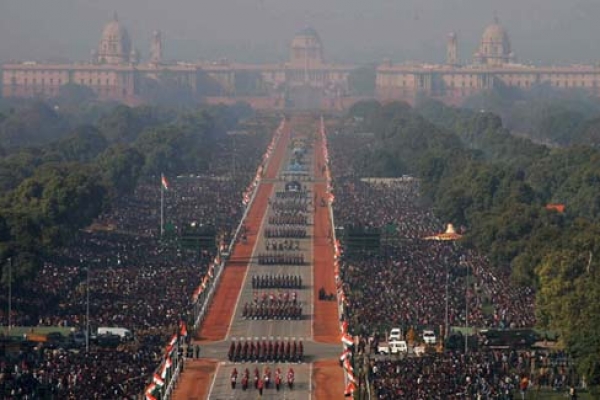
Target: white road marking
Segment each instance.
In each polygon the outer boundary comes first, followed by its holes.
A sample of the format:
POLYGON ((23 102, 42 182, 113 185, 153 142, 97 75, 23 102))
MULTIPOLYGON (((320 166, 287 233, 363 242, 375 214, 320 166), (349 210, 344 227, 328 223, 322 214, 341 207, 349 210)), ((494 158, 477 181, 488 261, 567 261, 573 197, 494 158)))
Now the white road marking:
POLYGON ((312 388, 313 378, 312 373, 313 367, 313 363, 310 363, 309 366, 309 373, 308 386, 309 396, 309 400, 311 400, 312 396, 313 386, 312 388))
POLYGON ((222 363, 218 363, 213 378, 209 391, 208 398, 210 400, 216 381, 221 364, 222 363))

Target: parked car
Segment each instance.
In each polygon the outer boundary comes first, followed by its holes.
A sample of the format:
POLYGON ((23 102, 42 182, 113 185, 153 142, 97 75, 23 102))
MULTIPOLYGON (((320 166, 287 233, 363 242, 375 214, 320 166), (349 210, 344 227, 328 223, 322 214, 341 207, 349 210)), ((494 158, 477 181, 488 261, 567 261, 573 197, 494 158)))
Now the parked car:
POLYGON ((431 345, 436 344, 437 340, 437 338, 433 330, 424 330, 423 333, 422 338, 423 336, 423 340, 426 344, 431 345))

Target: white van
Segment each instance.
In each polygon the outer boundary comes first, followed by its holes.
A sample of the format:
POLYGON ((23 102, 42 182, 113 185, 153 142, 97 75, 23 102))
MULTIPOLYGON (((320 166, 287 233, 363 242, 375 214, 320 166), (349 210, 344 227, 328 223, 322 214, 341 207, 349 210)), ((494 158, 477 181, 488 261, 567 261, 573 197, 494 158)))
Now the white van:
POLYGON ((389 343, 390 345, 390 350, 392 354, 401 353, 407 353, 408 349, 407 342, 402 340, 394 340, 389 343))
POLYGON ((431 330, 424 330, 423 333, 423 339, 426 344, 436 344, 437 340, 435 333, 431 330))
POLYGON ((390 332, 389 339, 389 341, 398 340, 402 340, 402 330, 399 328, 392 328, 390 332))
POLYGON ((394 340, 387 343, 382 343, 378 345, 378 353, 383 355, 403 353, 408 353, 408 347, 406 341, 400 340, 394 340))
POLYGON ((132 332, 128 329, 120 327, 98 327, 97 331, 97 335, 99 336, 112 334, 121 337, 122 340, 132 340, 133 336, 132 332))

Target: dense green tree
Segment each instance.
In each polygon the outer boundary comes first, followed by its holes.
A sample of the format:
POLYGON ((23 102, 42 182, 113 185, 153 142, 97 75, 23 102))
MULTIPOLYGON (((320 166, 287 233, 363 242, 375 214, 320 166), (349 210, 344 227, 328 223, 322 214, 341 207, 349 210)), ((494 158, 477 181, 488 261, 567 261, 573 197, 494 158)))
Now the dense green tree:
POLYGON ((50 151, 56 151, 64 161, 69 161, 88 162, 93 160, 96 156, 104 151, 108 145, 107 139, 102 135, 98 129, 92 126, 80 126, 68 137, 58 142, 53 146, 50 146, 50 151))
POLYGON ((54 111, 52 107, 45 103, 39 102, 34 102, 23 107, 8 116, 0 125, 0 140, 5 147, 30 146, 38 145, 47 143, 65 136, 68 132, 68 126, 67 121, 54 111))
POLYGON ((109 148, 98 157, 96 164, 104 178, 108 181, 118 194, 124 194, 132 192, 136 186, 141 174, 145 161, 144 157, 140 152, 133 148, 120 145, 116 145, 109 148))
POLYGON ((78 108, 86 105, 96 100, 97 95, 90 87, 74 83, 69 83, 64 85, 60 86, 58 96, 51 100, 51 101, 61 109, 63 108, 70 109, 78 108))
POLYGON ((145 106, 134 109, 124 105, 120 105, 100 118, 97 127, 110 142, 124 142, 128 143, 133 142, 142 131, 147 127, 153 126, 160 123, 163 123, 170 118, 164 116, 157 108, 145 106))

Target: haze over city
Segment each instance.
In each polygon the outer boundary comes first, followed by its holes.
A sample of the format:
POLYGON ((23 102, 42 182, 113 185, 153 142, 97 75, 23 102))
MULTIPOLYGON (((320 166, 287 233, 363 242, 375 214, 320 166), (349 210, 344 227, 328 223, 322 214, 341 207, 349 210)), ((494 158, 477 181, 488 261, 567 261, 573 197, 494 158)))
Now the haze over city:
POLYGON ((0 63, 12 60, 88 60, 91 49, 96 47, 102 28, 115 11, 129 30, 135 45, 146 58, 153 29, 161 29, 165 35, 165 58, 187 60, 227 58, 233 60, 251 62, 271 62, 287 60, 289 43, 296 31, 307 25, 313 26, 322 36, 328 61, 358 63, 379 62, 386 57, 399 61, 417 60, 428 62, 444 61, 446 33, 454 31, 458 34, 460 60, 470 60, 483 31, 496 15, 509 32, 515 53, 521 62, 542 64, 596 63, 600 54, 600 42, 592 39, 600 35, 596 17, 600 12, 600 2, 592 0, 502 0, 381 0, 371 1, 345 0, 306 0, 302 1, 246 0, 206 1, 176 0, 167 2, 156 0, 105 1, 79 0, 55 0, 51 2, 4 1, 0 9, 0 63))

